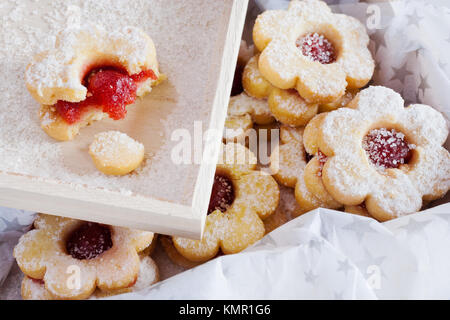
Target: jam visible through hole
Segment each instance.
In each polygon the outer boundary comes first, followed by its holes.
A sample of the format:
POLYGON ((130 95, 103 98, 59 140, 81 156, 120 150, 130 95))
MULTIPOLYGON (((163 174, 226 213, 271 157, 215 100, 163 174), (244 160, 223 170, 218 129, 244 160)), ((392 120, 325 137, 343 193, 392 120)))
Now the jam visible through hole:
POLYGON ((216 210, 220 210, 221 212, 225 212, 229 208, 233 202, 235 198, 235 192, 233 184, 230 178, 222 174, 218 174, 216 173, 215 177, 208 209, 208 215, 216 210))
POLYGON ((95 258, 112 247, 111 231, 109 227, 98 224, 99 223, 86 222, 81 225, 70 234, 66 241, 66 249, 68 254, 69 254, 74 258, 80 260, 91 259, 95 258))
POLYGON ((126 106, 135 102, 138 84, 148 79, 157 80, 155 73, 151 70, 145 70, 137 74, 129 76, 126 71, 119 68, 111 67, 104 67, 91 70, 85 77, 83 83, 88 89, 87 97, 84 101, 73 103, 60 100, 56 103, 55 108, 58 113, 67 123, 72 124, 80 120, 82 114, 86 107, 93 106, 101 107, 104 113, 108 113, 111 119, 118 120, 123 119, 127 114, 126 106))
POLYGON ((364 137, 362 145, 372 163, 379 169, 399 168, 403 164, 407 164, 410 160, 412 156, 412 150, 416 147, 413 145, 408 143, 404 134, 393 129, 379 128, 381 129, 373 129, 364 137))
POLYGON ((318 159, 319 165, 319 172, 318 170, 317 174, 320 178, 322 175, 323 168, 328 159, 328 157, 319 150, 318 151, 316 155, 318 159))
POLYGON ((337 58, 336 54, 336 50, 332 42, 322 35, 317 33, 310 33, 305 36, 298 38, 296 42, 296 46, 301 50, 303 55, 313 61, 319 62, 322 64, 329 64, 335 62, 337 58))

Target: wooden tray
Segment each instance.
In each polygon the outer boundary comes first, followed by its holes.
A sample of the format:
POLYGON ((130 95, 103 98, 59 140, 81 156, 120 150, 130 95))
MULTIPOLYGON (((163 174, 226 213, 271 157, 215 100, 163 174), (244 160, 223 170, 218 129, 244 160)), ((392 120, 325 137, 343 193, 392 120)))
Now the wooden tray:
MULTIPOLYGON (((249 0, 192 0, 188 1, 162 0, 136 1, 122 8, 129 12, 128 16, 120 12, 120 5, 129 4, 124 0, 98 0, 96 7, 84 4, 79 7, 67 5, 65 0, 36 2, 31 0, 24 0, 24 5, 19 7, 7 0, 7 5, 0 8, 0 12, 9 26, 12 34, 26 39, 51 34, 67 20, 78 20, 82 23, 96 18, 107 28, 116 24, 135 25, 145 30, 154 39, 162 72, 168 75, 168 80, 156 88, 146 97, 129 108, 127 118, 121 121, 105 120, 83 129, 73 142, 57 142, 46 136, 39 127, 37 114, 39 107, 24 89, 23 72, 31 56, 38 51, 41 40, 28 41, 29 48, 19 41, 14 51, 19 54, 7 56, 5 49, 0 49, 0 58, 5 57, 0 66, 16 65, 13 70, 20 79, 15 85, 22 87, 17 100, 29 116, 30 125, 13 127, 4 117, 0 117, 0 126, 10 125, 10 135, 29 140, 18 142, 9 139, 6 130, 0 131, 0 141, 11 141, 8 145, 0 143, 0 202, 4 206, 12 207, 168 234, 197 238, 201 236, 216 166, 210 163, 179 165, 169 161, 171 151, 178 142, 170 138, 176 129, 185 129, 194 137, 194 121, 202 121, 204 131, 210 128, 222 131, 247 7, 249 0), (96 133, 112 129, 122 131, 144 144, 146 149, 146 161, 143 170, 126 177, 106 177, 97 172, 87 152, 88 146, 96 133), (32 147, 29 154, 19 148, 33 142, 43 146, 32 147), (34 158, 36 163, 28 164, 34 158)), ((205 144, 203 151, 213 154, 212 159, 216 160, 220 138, 205 144)), ((5 105, 4 92, 0 92, 0 113, 5 114, 10 106, 5 105)))

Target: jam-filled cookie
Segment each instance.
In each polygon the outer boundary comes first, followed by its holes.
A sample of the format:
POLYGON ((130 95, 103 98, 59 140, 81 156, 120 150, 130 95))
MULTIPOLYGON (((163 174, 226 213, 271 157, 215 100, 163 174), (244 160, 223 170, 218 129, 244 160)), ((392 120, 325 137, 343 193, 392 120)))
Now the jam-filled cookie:
MULTIPOLYGON (((298 211, 298 215, 320 207, 335 209, 342 207, 341 203, 337 201, 328 193, 323 184, 321 174, 324 161, 323 155, 319 153, 310 153, 305 151, 304 141, 306 129, 302 128, 294 128, 282 125, 280 133, 280 144, 276 147, 271 155, 271 170, 278 182, 288 187, 295 188, 295 197, 301 209, 298 211)), ((313 123, 317 117, 322 117, 322 115, 317 115, 309 124, 313 123)))
POLYGON ((269 10, 258 16, 253 29, 253 38, 256 48, 261 52, 258 65, 260 72, 272 85, 281 89, 295 88, 303 99, 311 103, 329 103, 335 101, 344 95, 346 88, 352 89, 364 87, 372 77, 374 70, 374 61, 368 49, 369 39, 364 26, 355 18, 341 14, 333 14, 325 2, 316 0, 292 0, 287 10, 269 10))
POLYGON ((242 141, 249 129, 253 128, 254 123, 262 125, 270 124, 275 121, 270 111, 266 100, 257 99, 250 97, 245 93, 242 93, 238 95, 231 97, 228 108, 228 115, 225 123, 224 140, 230 142, 242 141))
POLYGON ((139 273, 140 260, 138 253, 149 247, 153 239, 154 233, 104 225, 66 218, 40 214, 34 222, 34 229, 23 235, 14 249, 14 255, 18 265, 24 274, 30 278, 42 281, 49 294, 58 299, 83 299, 89 297, 97 288, 102 291, 109 292, 131 287, 135 283, 139 273), (79 274, 78 279, 73 278, 75 274, 79 274))
POLYGON ((223 146, 221 155, 214 180, 203 237, 201 240, 194 240, 177 237, 173 237, 173 245, 182 256, 191 261, 204 262, 216 256, 220 250, 225 254, 235 253, 239 252, 263 237, 265 233, 264 225, 262 220, 271 215, 277 207, 279 202, 279 188, 272 176, 256 170, 256 158, 247 148, 240 144, 230 143, 223 146))
POLYGON ((399 94, 385 87, 369 87, 358 94, 348 106, 325 114, 316 127, 315 141, 312 145, 326 157, 322 172, 322 182, 333 198, 348 206, 364 204, 369 214, 378 220, 383 221, 421 210, 422 202, 440 198, 448 192, 450 185, 450 154, 442 145, 447 140, 448 130, 444 116, 430 106, 417 104, 404 107, 404 101, 399 94))
POLYGON ((247 94, 255 98, 264 99, 268 98, 268 104, 271 114, 280 122, 293 126, 298 126, 305 125, 313 117, 317 114, 318 109, 318 105, 314 103, 308 103, 294 90, 283 90, 273 86, 263 77, 258 68, 259 54, 250 59, 245 68, 242 79, 244 89, 247 94))
POLYGON ((27 68, 25 78, 27 87, 32 96, 41 104, 40 112, 41 126, 46 133, 57 140, 71 140, 76 136, 81 128, 95 121, 100 120, 108 116, 115 120, 123 119, 126 114, 126 107, 134 103, 137 97, 141 97, 151 91, 152 87, 162 81, 165 77, 159 72, 155 46, 150 37, 141 30, 133 27, 126 27, 111 33, 96 24, 81 28, 69 28, 58 34, 54 48, 36 55, 27 68))
POLYGON ((140 165, 144 158, 144 146, 127 135, 118 131, 110 131, 97 134, 89 147, 89 153, 97 169, 102 172, 109 175, 124 175, 129 173, 134 170, 140 165))
MULTIPOLYGON (((100 298, 124 293, 142 290, 150 286, 159 281, 159 272, 156 263, 149 256, 142 256, 140 260, 139 274, 135 283, 129 287, 112 291, 102 291, 97 289, 90 298, 100 298)), ((43 280, 33 279, 27 276, 24 276, 21 287, 21 292, 23 300, 56 300, 59 298, 53 295, 52 295, 50 291, 45 288, 45 284, 43 280)))

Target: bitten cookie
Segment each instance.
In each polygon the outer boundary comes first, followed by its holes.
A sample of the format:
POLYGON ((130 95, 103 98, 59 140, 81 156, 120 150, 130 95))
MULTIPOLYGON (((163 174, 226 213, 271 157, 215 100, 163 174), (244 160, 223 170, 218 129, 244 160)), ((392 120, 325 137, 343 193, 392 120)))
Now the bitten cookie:
POLYGON ((139 273, 140 260, 138 254, 150 245, 153 239, 154 233, 104 225, 66 218, 40 214, 34 222, 34 229, 23 235, 14 249, 14 256, 19 267, 26 276, 38 280, 42 280, 46 289, 50 295, 58 299, 84 299, 90 296, 97 287, 100 291, 110 292, 130 287, 135 283, 139 273), (80 275, 75 279, 76 274, 80 275))
POLYGON ((315 147, 327 157, 322 173, 322 180, 326 189, 333 197, 346 205, 358 205, 364 203, 369 214, 378 220, 383 221, 421 210, 423 200, 429 201, 442 197, 448 192, 450 184, 450 156, 448 151, 442 147, 448 136, 448 129, 444 117, 437 111, 429 106, 417 104, 405 108, 402 97, 392 90, 384 87, 370 87, 361 91, 347 107, 327 113, 316 127, 316 138, 315 147))
POLYGON ((198 262, 204 262, 216 256, 220 249, 225 254, 238 253, 264 236, 265 230, 262 220, 271 215, 278 206, 279 198, 279 192, 278 185, 272 177, 256 170, 256 157, 246 148, 242 144, 229 143, 223 146, 221 155, 214 180, 203 237, 201 240, 194 240, 177 237, 173 237, 173 245, 182 256, 191 261, 198 262))
POLYGON ((57 140, 71 140, 76 136, 81 128, 95 121, 100 120, 108 116, 115 120, 123 119, 126 114, 126 106, 135 102, 136 98, 144 95, 166 77, 159 72, 154 43, 142 30, 132 27, 127 27, 111 32, 98 25, 89 25, 82 28, 70 28, 63 31, 57 36, 55 47, 35 56, 27 68, 25 75, 25 79, 27 87, 32 96, 41 104, 40 112, 41 126, 46 133, 57 140))
POLYGON ((347 87, 351 89, 364 87, 372 77, 374 70, 374 61, 368 49, 369 38, 363 25, 355 18, 341 14, 333 14, 325 2, 314 0, 294 0, 290 2, 288 10, 269 10, 258 16, 253 29, 253 39, 256 47, 261 52, 258 65, 261 73, 272 85, 281 89, 295 88, 303 99, 311 103, 327 103, 335 101, 344 95, 347 87))
POLYGON ((144 146, 127 135, 118 131, 110 131, 97 134, 89 147, 89 153, 97 169, 102 172, 109 175, 124 175, 129 173, 134 170, 140 165, 144 158, 144 146))

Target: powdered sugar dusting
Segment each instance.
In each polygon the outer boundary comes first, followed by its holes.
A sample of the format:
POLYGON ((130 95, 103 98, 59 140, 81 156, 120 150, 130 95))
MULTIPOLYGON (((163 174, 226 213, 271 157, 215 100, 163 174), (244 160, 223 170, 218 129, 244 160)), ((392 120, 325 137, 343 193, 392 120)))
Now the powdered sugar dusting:
MULTIPOLYGON (((55 181, 121 192, 125 194, 138 194, 187 204, 191 203, 197 167, 188 168, 172 164, 170 153, 175 143, 169 140, 174 128, 191 128, 194 121, 208 119, 213 97, 210 88, 198 83, 212 83, 216 76, 209 72, 212 64, 221 63, 215 58, 221 46, 214 42, 222 24, 217 14, 226 11, 226 2, 198 0, 190 1, 140 0, 75 0, 71 1, 59 0, 3 0, 0 6, 0 23, 2 30, 8 30, 0 34, 0 66, 5 79, 0 84, 0 171, 22 174, 55 181), (25 86, 24 75, 26 68, 35 54, 55 47, 56 34, 68 27, 78 19, 82 28, 91 23, 102 25, 112 38, 119 33, 124 34, 126 26, 133 26, 143 30, 154 40, 162 72, 170 79, 159 87, 166 86, 164 90, 157 88, 151 93, 161 99, 161 91, 168 92, 167 97, 175 102, 166 116, 158 121, 163 128, 159 136, 152 138, 162 142, 157 149, 148 147, 147 142, 142 141, 152 154, 144 167, 135 174, 124 177, 105 176, 86 163, 86 167, 78 171, 67 165, 63 145, 49 138, 41 129, 38 115, 39 105, 29 94, 25 86), (192 106, 188 112, 178 106, 192 106), (176 184, 171 178, 180 177, 176 184)), ((129 29, 131 42, 135 39, 133 29, 129 29)), ((142 48, 137 43, 136 53, 142 48)))
POLYGON ((102 159, 105 161, 111 161, 124 156, 123 152, 126 151, 126 154, 130 156, 136 156, 144 152, 144 146, 140 143, 123 133, 118 131, 108 131, 96 135, 94 141, 89 148, 90 152, 98 158, 102 159))

